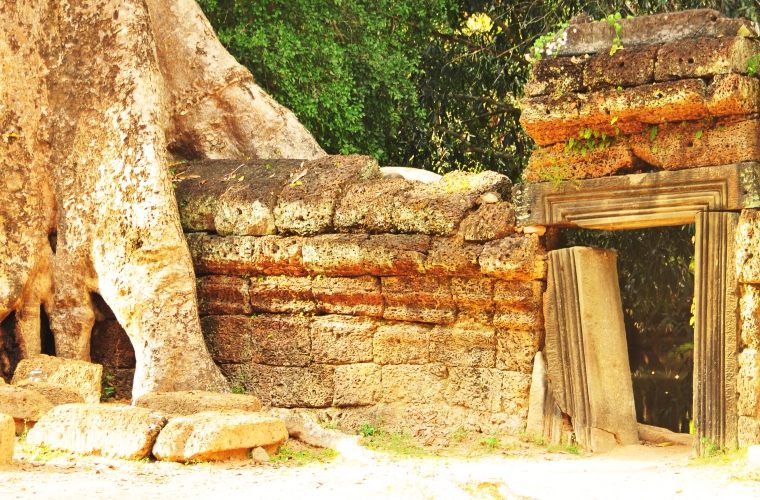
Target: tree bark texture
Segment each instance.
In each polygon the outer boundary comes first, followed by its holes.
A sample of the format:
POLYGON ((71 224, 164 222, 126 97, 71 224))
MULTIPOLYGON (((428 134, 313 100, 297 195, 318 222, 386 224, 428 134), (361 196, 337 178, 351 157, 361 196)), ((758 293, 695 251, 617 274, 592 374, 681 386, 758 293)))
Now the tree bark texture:
POLYGON ((0 322, 15 311, 16 338, 24 358, 40 352, 40 304, 44 305, 54 336, 57 356, 89 360, 90 334, 95 318, 92 293, 101 294, 129 335, 137 353, 134 398, 150 391, 192 389, 226 390, 226 382, 208 355, 200 330, 192 265, 180 224, 169 171, 167 149, 195 158, 278 157, 313 159, 325 154, 290 111, 280 106, 254 84, 251 75, 224 50, 194 0, 18 0, 0 5, 0 106, 0 322))

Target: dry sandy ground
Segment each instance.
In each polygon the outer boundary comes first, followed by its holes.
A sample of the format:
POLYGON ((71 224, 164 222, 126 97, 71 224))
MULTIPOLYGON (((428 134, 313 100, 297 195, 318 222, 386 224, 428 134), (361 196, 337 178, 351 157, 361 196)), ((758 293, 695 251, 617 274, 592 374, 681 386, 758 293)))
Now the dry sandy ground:
POLYGON ((550 454, 538 449, 507 456, 499 453, 479 458, 459 459, 429 458, 397 458, 353 445, 342 448, 339 457, 328 463, 312 463, 298 467, 240 462, 212 465, 184 465, 152 462, 145 463, 88 457, 61 456, 44 463, 16 459, 10 467, 0 468, 0 499, 152 499, 302 499, 435 499, 507 498, 608 500, 615 499, 655 500, 660 499, 760 499, 760 483, 736 477, 742 466, 696 465, 690 459, 690 448, 676 446, 665 448, 638 446, 623 447, 602 455, 584 458, 565 454, 550 454))

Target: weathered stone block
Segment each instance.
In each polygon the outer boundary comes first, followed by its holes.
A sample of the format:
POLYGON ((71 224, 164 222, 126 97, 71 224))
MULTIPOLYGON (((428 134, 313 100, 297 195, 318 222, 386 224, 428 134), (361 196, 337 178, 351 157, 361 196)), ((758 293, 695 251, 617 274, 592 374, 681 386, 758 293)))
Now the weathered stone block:
POLYGON ((546 278, 546 252, 536 234, 506 238, 486 243, 479 258, 479 262, 482 272, 487 276, 509 280, 517 280, 526 281, 546 278))
POLYGON ((502 309, 510 308, 531 311, 542 311, 542 296, 545 290, 545 283, 541 281, 532 281, 526 282, 497 280, 494 284, 493 300, 502 309))
POLYGON ((529 403, 529 393, 531 381, 531 375, 527 373, 523 373, 511 371, 502 371, 502 386, 500 396, 500 402, 501 411, 506 414, 519 416, 521 423, 527 418, 527 414, 529 403))
POLYGON ((523 173, 524 179, 528 182, 561 182, 561 180, 594 178, 631 172, 641 168, 644 164, 634 153, 633 149, 624 141, 613 137, 611 145, 601 148, 600 143, 604 140, 595 138, 575 142, 572 148, 563 143, 537 149, 532 153, 527 166, 523 173), (593 148, 588 147, 588 142, 594 144, 593 148))
POLYGON ((312 289, 318 312, 376 317, 381 317, 383 312, 383 304, 379 278, 372 276, 363 276, 355 278, 331 277, 319 276, 312 282, 312 289))
POLYGON ((426 274, 450 276, 480 276, 480 270, 478 260, 484 246, 478 244, 466 243, 456 238, 441 238, 433 237, 424 265, 426 274))
POLYGON ((461 322, 448 326, 436 326, 430 333, 430 361, 439 362, 447 366, 494 367, 496 362, 496 343, 494 329, 474 322, 461 322))
POLYGON ((706 106, 710 116, 721 117, 750 114, 759 112, 760 92, 760 81, 756 78, 737 74, 715 75, 712 84, 706 89, 706 106))
POLYGON ((647 132, 630 137, 630 144, 635 155, 651 165, 669 170, 721 165, 760 160, 760 120, 738 120, 739 116, 721 120, 704 120, 697 122, 682 122, 678 124, 663 124, 647 132))
POLYGON ((228 394, 204 391, 180 391, 176 392, 153 392, 142 395, 134 402, 135 406, 170 415, 179 415, 183 416, 212 411, 218 412, 232 410, 255 412, 261 410, 261 403, 256 396, 240 394, 228 394))
POLYGON ((456 306, 451 295, 450 278, 423 275, 411 277, 383 277, 381 283, 385 305, 384 315, 384 319, 418 322, 437 323, 452 323, 456 316, 456 306))
POLYGON ((351 185, 347 188, 336 209, 334 223, 336 231, 347 232, 388 233, 395 229, 393 213, 396 202, 404 199, 407 193, 413 189, 414 183, 401 178, 383 179, 356 183, 351 185))
POLYGON ((307 367, 277 367, 253 363, 244 366, 246 393, 255 395, 261 400, 262 404, 280 407, 328 407, 333 403, 334 389, 334 376, 335 366, 314 364, 307 367))
POLYGON ((415 364, 427 364, 429 360, 429 337, 432 326, 412 323, 394 323, 377 327, 373 342, 375 363, 382 365, 415 364))
POLYGON ((70 360, 41 354, 21 361, 17 367, 12 380, 12 384, 17 385, 23 381, 42 382, 62 385, 78 391, 87 403, 96 403, 100 401, 101 391, 101 382, 103 369, 102 365, 76 360, 70 360))
POLYGON ((343 364, 368 362, 373 360, 373 339, 376 327, 375 319, 370 318, 339 315, 328 315, 314 318, 311 324, 311 344, 312 360, 317 363, 336 364, 343 364))
POLYGON ((523 308, 515 309, 497 304, 493 318, 493 326, 498 328, 525 331, 541 331, 543 328, 543 314, 540 309, 530 310, 526 310, 523 308))
POLYGON ((362 406, 374 404, 380 397, 382 390, 381 379, 381 369, 378 365, 371 363, 362 363, 335 367, 335 384, 334 405, 339 407, 346 406, 362 406))
POLYGON ((424 271, 424 262, 430 246, 430 237, 426 235, 407 235, 383 234, 381 235, 373 235, 363 242, 360 251, 363 266, 367 273, 376 276, 392 276, 413 275, 424 271))
POLYGON ((201 318, 201 328, 210 353, 215 362, 223 364, 232 363, 241 363, 251 360, 253 356, 253 320, 250 316, 230 315, 228 316, 209 316, 201 318))
POLYGON ((740 334, 741 344, 751 349, 757 350, 760 349, 760 287, 752 285, 740 285, 739 306, 740 316, 739 314, 740 334))
POLYGON ((657 53, 657 61, 655 69, 655 80, 660 81, 700 77, 711 77, 716 75, 732 73, 746 74, 748 69, 748 63, 760 50, 760 45, 757 40, 734 36, 729 36, 720 38, 704 37, 681 40, 661 46, 657 53))
POLYGON ((497 346, 496 357, 496 368, 506 370, 524 373, 531 373, 533 368, 533 361, 543 340, 544 334, 542 330, 536 331, 510 330, 499 328, 495 333, 497 346))
POLYGON ((507 202, 499 202, 497 203, 484 203, 477 210, 466 217, 460 225, 459 234, 466 242, 484 242, 503 238, 512 235, 515 229, 516 220, 513 206, 507 202))
POLYGON ((311 355, 310 324, 312 319, 307 316, 297 316, 273 314, 260 314, 252 321, 252 353, 251 358, 252 362, 278 366, 305 366, 309 364, 311 355))
POLYGON ((617 51, 611 56, 608 51, 601 52, 588 59, 584 69, 583 82, 585 87, 592 90, 613 87, 632 87, 652 83, 655 79, 655 63, 659 46, 644 46, 642 47, 635 47, 617 51))
POLYGON ((261 414, 235 411, 231 412, 208 411, 190 416, 177 417, 170 420, 160 433, 153 448, 153 454, 161 461, 185 462, 189 460, 210 460, 247 459, 253 449, 260 447, 269 453, 276 453, 279 448, 288 438, 287 428, 281 420, 261 414))
POLYGON ((760 418, 760 353, 753 349, 746 349, 738 355, 739 372, 737 378, 738 406, 738 415, 747 417, 760 418))
POLYGON ((195 271, 197 275, 209 274, 234 275, 252 274, 258 271, 253 258, 258 252, 258 247, 260 239, 252 236, 223 237, 201 233, 184 234, 192 257, 195 271))
POLYGON ((90 350, 92 362, 103 365, 109 370, 120 368, 134 368, 136 363, 134 349, 128 336, 116 319, 96 322, 93 328, 91 340, 91 346, 90 350))
POLYGON ((760 210, 754 209, 742 210, 736 231, 736 259, 737 281, 741 283, 750 284, 760 284, 760 210))
POLYGON ((258 239, 258 245, 254 257, 254 270, 251 274, 261 273, 269 275, 277 275, 304 276, 308 274, 303 264, 302 247, 304 239, 299 237, 266 236, 258 239))
POLYGON ((26 380, 17 384, 17 387, 33 391, 43 396, 55 406, 59 406, 64 404, 81 403, 85 402, 83 397, 80 392, 72 388, 57 384, 51 384, 44 382, 35 382, 26 380))
POLYGON ((231 276, 219 276, 211 275, 198 278, 196 288, 197 292, 199 312, 200 316, 218 314, 249 314, 253 312, 250 301, 249 286, 250 280, 231 276))
POLYGON ((361 253, 361 246, 369 237, 363 234, 327 234, 313 237, 305 240, 302 248, 304 267, 313 274, 332 276, 360 276, 368 274, 363 264, 361 253))
POLYGON ((289 313, 311 313, 316 311, 316 306, 312 292, 312 277, 295 277, 282 275, 284 276, 264 276, 254 277, 250 283, 250 301, 253 311, 260 312, 289 313))
POLYGON ((448 386, 445 391, 445 400, 447 404, 483 411, 497 412, 501 410, 502 371, 491 368, 463 367, 451 367, 449 371, 448 386))
POLYGON ((581 92, 584 88, 584 82, 583 75, 586 62, 584 58, 561 58, 547 57, 536 62, 533 66, 532 77, 524 86, 525 95, 533 97, 544 95, 561 95, 570 92, 581 92))
POLYGON ((447 385, 448 371, 443 365, 429 364, 431 365, 388 365, 382 367, 382 399, 384 403, 399 402, 416 404, 437 403, 442 403, 444 391, 447 385))
POLYGON ((493 291, 495 279, 482 277, 476 278, 455 278, 451 279, 451 288, 453 298, 458 310, 459 318, 469 318, 474 321, 484 324, 489 324, 492 322, 494 311, 493 291))
POLYGON ((416 184, 404 199, 399 201, 394 210, 395 229, 399 232, 450 236, 454 234, 459 224, 474 207, 480 196, 487 192, 495 192, 508 196, 512 184, 507 177, 488 170, 477 174, 455 171, 447 174, 434 183, 416 184))
POLYGON ((6 414, 11 416, 15 422, 15 427, 16 433, 22 433, 26 425, 30 428, 38 422, 44 414, 51 410, 54 406, 49 400, 40 394, 30 389, 6 385, 0 385, 0 413, 6 414))
POLYGON ((288 181, 279 196, 274 213, 278 230, 303 235, 310 235, 325 232, 332 229, 335 207, 343 192, 350 184, 363 180, 376 179, 380 177, 378 163, 373 157, 352 155, 350 156, 330 156, 310 161, 304 162, 302 171, 288 181))
POLYGON ((745 447, 760 444, 760 419, 749 417, 744 417, 740 416, 738 419, 738 447, 745 447))
POLYGON ((70 404, 56 407, 46 414, 28 433, 27 442, 34 445, 66 450, 81 454, 95 454, 106 457, 132 460, 148 457, 157 436, 166 423, 165 417, 146 409, 125 405, 70 404))
POLYGON ((15 443, 15 428, 14 419, 9 415, 0 413, 0 466, 5 465, 9 465, 12 461, 15 443))

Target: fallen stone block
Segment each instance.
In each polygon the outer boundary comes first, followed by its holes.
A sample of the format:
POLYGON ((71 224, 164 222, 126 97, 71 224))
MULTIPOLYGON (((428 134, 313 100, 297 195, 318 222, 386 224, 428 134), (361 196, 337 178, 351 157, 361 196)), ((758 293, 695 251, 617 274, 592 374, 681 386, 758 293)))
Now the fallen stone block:
POLYGON ((333 277, 319 276, 312 282, 312 290, 318 311, 331 314, 341 314, 358 316, 381 317, 383 312, 383 304, 379 279, 373 276, 349 277, 333 277))
POLYGON ((153 448, 153 454, 160 460, 177 462, 238 459, 247 459, 254 448, 262 447, 267 453, 276 453, 279 448, 287 439, 288 435, 285 423, 278 419, 261 414, 235 411, 225 412, 213 411, 170 419, 159 435, 153 448))
POLYGON ((638 435, 641 442, 648 444, 653 444, 655 445, 667 443, 672 443, 676 445, 689 446, 693 445, 694 436, 682 433, 676 433, 664 428, 637 423, 638 435))
POLYGON ((760 53, 760 43, 756 40, 738 36, 729 36, 718 38, 704 37, 682 40, 661 46, 657 53, 657 62, 654 75, 657 81, 663 81, 690 78, 711 77, 728 73, 747 74, 749 61, 760 53))
POLYGON ((153 392, 142 395, 134 402, 135 406, 170 415, 186 416, 203 412, 236 410, 248 412, 258 412, 261 408, 261 403, 255 396, 239 394, 227 394, 204 391, 179 391, 177 392, 153 392))
POLYGON ((288 180, 278 198, 274 214, 278 231, 286 233, 295 233, 301 235, 311 235, 326 232, 333 228, 333 218, 338 201, 351 183, 380 178, 379 166, 374 158, 367 156, 352 155, 350 156, 328 156, 315 160, 304 162, 302 171, 288 180))
POLYGON ((17 385, 23 381, 40 382, 62 385, 79 392, 87 403, 96 403, 100 401, 101 393, 101 382, 103 369, 101 365, 77 360, 72 360, 41 354, 21 361, 17 367, 12 380, 12 384, 17 385))
POLYGON ((150 453, 157 436, 166 423, 165 417, 146 409, 125 405, 68 404, 56 407, 47 413, 28 433, 27 442, 34 445, 66 450, 80 454, 87 454, 131 460, 147 457, 150 453))
POLYGON ((429 363, 429 337, 432 326, 423 324, 411 323, 393 323, 379 326, 374 335, 373 343, 374 363, 381 365, 423 365, 429 363))
POLYGON ((0 466, 10 464, 12 461, 15 443, 15 428, 14 419, 9 415, 0 413, 0 466))
POLYGON ((261 447, 257 447, 252 450, 251 454, 251 458, 254 462, 261 463, 265 463, 270 461, 270 458, 266 451, 261 447))
POLYGON ((84 399, 80 392, 69 387, 57 384, 52 384, 44 382, 37 382, 25 380, 18 383, 16 386, 25 389, 31 390, 43 396, 55 406, 66 404, 79 403, 85 403, 84 399))
POLYGON ((217 314, 251 314, 253 310, 251 305, 249 289, 250 280, 232 276, 221 276, 211 275, 198 278, 196 288, 197 292, 199 313, 201 316, 217 314))
POLYGON ((484 275, 506 280, 525 281, 544 279, 546 275, 546 251, 543 247, 538 236, 534 235, 518 235, 486 243, 479 258, 479 264, 484 275))
POLYGON ((507 202, 500 202, 496 203, 484 203, 477 210, 466 217, 459 226, 459 235, 467 242, 484 242, 503 238, 512 235, 515 230, 516 219, 513 206, 507 202))
POLYGON ((651 127, 649 131, 630 137, 630 145, 634 154, 650 165, 669 170, 721 165, 760 160, 760 120, 743 120, 729 119, 717 120, 711 119, 693 122, 669 123, 651 127))
POLYGON ((312 292, 312 277, 295 277, 282 275, 284 276, 261 276, 255 277, 251 280, 249 289, 250 299, 253 311, 257 312, 290 313, 311 313, 316 311, 316 306, 312 292))
POLYGON ((54 406, 49 400, 40 394, 30 389, 8 385, 0 385, 0 413, 10 415, 14 419, 16 433, 22 433, 26 429, 32 428, 42 417, 46 413, 51 410, 54 406))
POLYGON ((523 174, 525 181, 532 183, 537 182, 550 182, 557 183, 570 179, 579 179, 594 178, 633 172, 645 166, 644 162, 634 154, 634 151, 623 138, 612 138, 605 140, 600 137, 587 140, 578 140, 568 144, 557 144, 547 147, 541 147, 532 152, 523 174))
POLYGON ((524 86, 524 91, 527 96, 560 95, 570 92, 581 92, 584 88, 584 70, 586 62, 585 58, 546 57, 536 62, 533 66, 532 76, 524 86))
POLYGON ((327 429, 315 421, 315 418, 310 414, 301 410, 296 410, 281 408, 271 408, 267 410, 268 414, 285 422, 287 429, 290 438, 298 440, 309 445, 321 448, 329 448, 337 450, 345 444, 355 444, 359 441, 359 436, 350 436, 332 429, 327 429))
POLYGON ((611 55, 606 51, 598 53, 588 59, 584 67, 583 78, 584 87, 588 90, 597 90, 606 88, 633 87, 651 83, 655 80, 655 61, 657 57, 659 46, 635 47, 617 51, 611 55))

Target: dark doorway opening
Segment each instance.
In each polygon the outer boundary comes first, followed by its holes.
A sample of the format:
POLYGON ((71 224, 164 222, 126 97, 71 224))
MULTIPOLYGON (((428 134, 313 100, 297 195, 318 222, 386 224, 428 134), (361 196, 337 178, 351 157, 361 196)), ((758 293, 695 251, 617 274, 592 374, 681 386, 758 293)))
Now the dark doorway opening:
POLYGON ((568 229, 563 231, 563 246, 590 246, 615 249, 618 253, 618 270, 637 418, 638 422, 669 429, 675 432, 689 433, 693 414, 693 354, 694 338, 693 317, 694 283, 694 225, 615 231, 568 229))
POLYGON ((40 308, 40 324, 41 346, 42 354, 46 354, 52 356, 56 356, 55 340, 51 329, 49 319, 42 305, 40 308))
POLYGON ((0 323, 0 376, 4 379, 6 383, 10 383, 14 371, 21 357, 20 349, 15 339, 16 321, 15 311, 14 311, 0 323))

